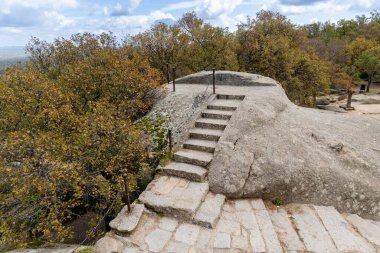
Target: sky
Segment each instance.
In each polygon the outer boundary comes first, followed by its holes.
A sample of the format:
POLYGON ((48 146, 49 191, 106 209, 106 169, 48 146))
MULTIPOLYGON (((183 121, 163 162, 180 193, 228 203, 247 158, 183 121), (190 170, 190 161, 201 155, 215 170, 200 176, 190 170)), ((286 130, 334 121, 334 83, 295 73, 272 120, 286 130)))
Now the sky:
POLYGON ((25 46, 33 35, 48 42, 58 37, 67 37, 75 33, 87 32, 98 33, 110 31, 120 37, 130 34, 132 35, 148 29, 151 25, 161 21, 172 23, 179 19, 183 13, 195 11, 199 17, 214 25, 227 27, 232 31, 236 30, 236 24, 246 20, 246 16, 255 17, 256 13, 262 9, 267 10, 277 11, 285 15, 296 24, 304 24, 316 21, 330 21, 335 22, 341 19, 351 19, 358 15, 366 14, 375 9, 380 10, 380 0, 374 0, 195 0, 191 1, 173 0, 162 1, 156 0, 111 0, 107 1, 101 0, 1 0, 0 6, 0 46, 25 46))

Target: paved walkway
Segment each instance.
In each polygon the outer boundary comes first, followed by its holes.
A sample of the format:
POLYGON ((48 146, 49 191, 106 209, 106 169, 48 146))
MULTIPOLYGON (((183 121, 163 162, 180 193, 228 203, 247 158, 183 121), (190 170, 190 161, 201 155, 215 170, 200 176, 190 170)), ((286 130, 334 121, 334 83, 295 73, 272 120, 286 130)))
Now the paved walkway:
POLYGON ((110 225, 113 230, 99 241, 94 248, 95 253, 171 252, 271 252, 275 253, 290 252, 316 252, 320 253, 339 252, 380 252, 380 223, 363 219, 356 215, 341 215, 333 207, 293 204, 277 207, 270 203, 265 203, 260 199, 228 200, 223 195, 210 192, 207 180, 207 166, 212 160, 216 145, 234 111, 239 105, 244 96, 218 95, 208 105, 189 133, 189 140, 185 141, 182 149, 174 153, 174 161, 164 167, 162 171, 139 197, 140 204, 135 203, 132 214, 127 214, 125 207, 110 225))
POLYGON ((138 227, 130 234, 119 234, 112 232, 106 235, 123 243, 123 253, 132 252, 222 252, 316 252, 324 253, 333 252, 380 252, 380 223, 363 219, 356 215, 349 214, 343 215, 339 214, 333 207, 293 204, 277 207, 269 203, 265 203, 260 199, 246 199, 244 200, 230 200, 225 202, 222 207, 221 217, 217 222, 215 228, 208 228, 171 217, 166 217, 147 210, 141 217, 138 227))

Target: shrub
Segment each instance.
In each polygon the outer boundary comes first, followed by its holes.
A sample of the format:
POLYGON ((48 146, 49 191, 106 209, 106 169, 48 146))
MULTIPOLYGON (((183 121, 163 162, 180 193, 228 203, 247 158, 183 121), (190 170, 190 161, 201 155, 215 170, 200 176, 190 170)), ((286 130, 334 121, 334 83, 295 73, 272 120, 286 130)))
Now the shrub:
POLYGON ((129 185, 132 191, 138 190, 138 179, 144 177, 153 160, 150 155, 154 148, 152 138, 134 121, 149 111, 152 104, 151 94, 161 80, 158 72, 150 67, 147 60, 136 54, 132 48, 119 48, 111 35, 93 35, 85 34, 76 36, 70 40, 58 40, 51 44, 32 41, 28 48, 37 53, 31 55, 32 65, 23 69, 18 67, 12 68, 0 77, 0 169, 0 248, 26 246, 37 241, 59 241, 70 236, 71 232, 65 224, 88 211, 93 211, 101 218, 106 211, 110 209, 109 214, 116 214, 121 208, 122 183, 121 174, 128 173, 130 178, 129 185))

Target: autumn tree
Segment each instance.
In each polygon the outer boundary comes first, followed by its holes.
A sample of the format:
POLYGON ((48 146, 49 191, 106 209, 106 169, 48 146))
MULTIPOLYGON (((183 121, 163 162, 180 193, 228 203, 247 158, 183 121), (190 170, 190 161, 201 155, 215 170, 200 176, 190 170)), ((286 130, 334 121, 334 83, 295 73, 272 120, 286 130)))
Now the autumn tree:
POLYGON ((189 36, 190 40, 189 46, 185 48, 183 59, 189 59, 189 60, 182 62, 190 72, 196 72, 204 70, 209 70, 213 68, 224 70, 237 70, 238 64, 235 52, 236 44, 233 35, 229 32, 227 28, 215 27, 205 22, 201 19, 197 17, 195 13, 185 13, 178 23, 178 24, 182 31, 189 36))
POLYGON ((233 34, 229 32, 226 28, 215 27, 206 23, 201 19, 197 17, 195 13, 187 13, 175 24, 170 26, 162 23, 153 26, 147 31, 132 37, 130 41, 127 41, 140 50, 143 54, 147 56, 153 66, 161 70, 164 76, 166 73, 166 63, 169 63, 170 67, 176 67, 178 76, 184 75, 204 70, 209 70, 213 68, 224 70, 238 70, 238 65, 235 51, 236 45, 233 34))
POLYGON ((148 30, 144 32, 138 34, 132 37, 130 42, 125 40, 126 44, 130 43, 134 46, 140 49, 140 52, 144 54, 155 68, 160 69, 163 75, 166 75, 167 68, 167 64, 170 66, 175 66, 184 59, 181 59, 185 47, 187 47, 189 42, 189 38, 186 34, 182 33, 180 28, 176 25, 169 26, 163 23, 158 24, 153 26, 148 30))
POLYGON ((68 222, 89 211, 97 214, 96 219, 101 220, 105 212, 111 215, 120 211, 122 189, 121 174, 129 173, 131 191, 138 190, 139 180, 151 172, 151 167, 157 157, 152 157, 152 139, 145 130, 133 122, 148 112, 152 104, 152 94, 160 81, 158 71, 152 68, 147 60, 130 47, 118 47, 114 37, 106 34, 99 35, 79 34, 67 40, 59 39, 52 44, 33 39, 29 45, 29 51, 33 52, 30 66, 26 68, 13 67, 0 77, 0 160, 0 247, 25 246, 30 243, 38 241, 58 241, 71 235, 70 227, 65 226, 68 222))
POLYGON ((271 77, 281 82, 290 99, 299 101, 299 103, 304 104, 313 105, 318 92, 326 90, 329 86, 329 82, 328 71, 326 62, 322 61, 311 48, 307 46, 307 38, 306 33, 296 28, 285 16, 269 11, 262 11, 257 14, 256 19, 248 19, 247 22, 239 25, 237 33, 237 37, 239 44, 237 52, 239 63, 242 71, 247 71, 256 73, 271 77))
POLYGON ((360 74, 363 70, 361 69, 357 69, 357 65, 355 64, 356 62, 363 53, 364 52, 376 46, 377 44, 376 42, 360 37, 358 37, 351 42, 343 49, 343 53, 347 56, 344 66, 346 66, 347 72, 353 77, 357 79, 358 79, 360 74))
POLYGON ((366 91, 369 92, 370 88, 371 85, 374 79, 380 72, 380 46, 379 46, 369 49, 362 53, 362 55, 356 60, 355 64, 359 70, 362 70, 365 74, 367 78, 367 84, 366 91))

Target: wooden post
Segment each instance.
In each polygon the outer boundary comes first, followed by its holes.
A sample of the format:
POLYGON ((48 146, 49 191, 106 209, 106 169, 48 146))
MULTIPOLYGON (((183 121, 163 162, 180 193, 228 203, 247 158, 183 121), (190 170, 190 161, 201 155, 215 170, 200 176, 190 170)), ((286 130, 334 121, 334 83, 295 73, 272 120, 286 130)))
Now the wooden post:
POLYGON ((166 63, 166 69, 167 79, 168 85, 170 82, 170 72, 169 65, 170 64, 166 63))
POLYGON ((174 66, 172 70, 173 76, 173 92, 175 92, 175 85, 176 73, 176 69, 174 66))
POLYGON ((213 94, 215 94, 215 68, 213 68, 213 94))
POLYGON ((131 211, 130 200, 128 184, 128 176, 127 174, 123 174, 122 176, 124 181, 125 192, 124 199, 123 199, 125 204, 126 204, 128 208, 128 212, 130 213, 131 211))

